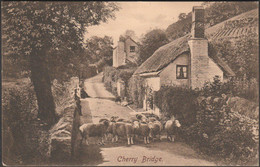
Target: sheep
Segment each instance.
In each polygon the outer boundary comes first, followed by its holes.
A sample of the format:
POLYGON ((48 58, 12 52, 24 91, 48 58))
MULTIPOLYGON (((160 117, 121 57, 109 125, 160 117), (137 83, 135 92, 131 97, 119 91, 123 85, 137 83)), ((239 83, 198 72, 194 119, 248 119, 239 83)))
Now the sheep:
POLYGON ((136 114, 136 118, 142 122, 147 122, 148 120, 148 119, 145 115, 141 114, 136 114))
POLYGON ((99 124, 100 123, 107 121, 110 121, 107 119, 103 118, 99 120, 99 124))
POLYGON ((110 119, 111 122, 130 122, 128 120, 121 118, 120 118, 117 116, 112 116, 110 119))
POLYGON ((140 121, 139 124, 138 128, 136 128, 134 132, 135 132, 136 135, 140 135, 140 136, 144 137, 144 142, 145 144, 149 143, 147 144, 151 143, 149 141, 149 134, 150 130, 147 123, 145 122, 140 121))
POLYGON ((82 145, 82 141, 85 141, 87 146, 88 144, 89 146, 88 139, 90 137, 101 137, 101 144, 104 144, 104 137, 106 137, 105 134, 109 125, 109 121, 106 119, 102 119, 104 120, 100 120, 99 123, 96 124, 92 123, 86 123, 80 126, 79 129, 80 132, 82 137, 81 143, 82 145))
MULTIPOLYGON (((100 118, 99 123, 105 122, 109 122, 109 120, 104 118, 102 119, 101 120, 100 118)), ((107 136, 106 133, 104 134, 105 140, 107 140, 107 136)))
POLYGON ((118 137, 126 137, 128 142, 128 145, 133 144, 134 144, 133 140, 134 132, 134 128, 132 123, 128 122, 110 122, 110 124, 107 130, 107 133, 111 133, 113 135, 112 140, 112 142, 116 142, 118 141, 118 137))
POLYGON ((163 129, 162 123, 161 122, 156 120, 157 121, 150 122, 149 121, 148 126, 150 130, 149 137, 151 137, 153 140, 153 142, 156 137, 156 135, 159 135, 159 139, 161 142, 161 133, 163 129))
POLYGON ((148 122, 153 122, 158 120, 154 117, 149 117, 148 120, 148 122))
POLYGON ((166 122, 164 128, 167 134, 167 139, 173 142, 174 140, 174 135, 172 138, 173 133, 178 129, 176 128, 180 128, 181 126, 181 125, 178 120, 173 117, 173 118, 167 121, 166 122))
POLYGON ((110 118, 110 122, 116 122, 118 118, 119 120, 119 117, 117 116, 113 116, 110 118))
POLYGON ((129 123, 131 121, 121 118, 120 118, 115 121, 117 122, 124 122, 129 123))
POLYGON ((156 118, 154 119, 159 120, 159 116, 156 115, 152 113, 144 113, 142 114, 148 118, 156 118))

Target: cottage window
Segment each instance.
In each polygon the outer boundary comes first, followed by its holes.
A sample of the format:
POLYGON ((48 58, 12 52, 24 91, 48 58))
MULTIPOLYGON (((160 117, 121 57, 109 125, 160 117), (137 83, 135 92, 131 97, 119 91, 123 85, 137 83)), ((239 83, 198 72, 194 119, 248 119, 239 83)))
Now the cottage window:
POLYGON ((135 52, 135 46, 130 46, 130 52, 135 52))
POLYGON ((179 79, 187 79, 188 77, 188 66, 186 65, 177 65, 176 68, 176 78, 179 79))

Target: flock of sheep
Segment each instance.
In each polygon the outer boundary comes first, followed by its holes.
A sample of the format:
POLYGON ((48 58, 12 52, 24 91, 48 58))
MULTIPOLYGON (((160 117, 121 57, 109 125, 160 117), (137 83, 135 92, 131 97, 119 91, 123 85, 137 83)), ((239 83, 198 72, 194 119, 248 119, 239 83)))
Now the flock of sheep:
POLYGON ((161 135, 162 131, 165 131, 167 135, 167 139, 170 141, 174 141, 174 133, 176 132, 176 128, 179 128, 181 125, 178 120, 173 117, 169 120, 160 120, 158 116, 154 115, 146 116, 143 114, 136 114, 134 118, 130 118, 129 120, 116 117, 112 116, 110 120, 106 119, 99 119, 99 123, 93 124, 95 123, 86 123, 80 126, 79 129, 82 137, 81 144, 83 140, 88 145, 88 141, 89 137, 101 137, 101 144, 104 144, 104 141, 108 139, 107 137, 110 133, 112 136, 112 142, 117 142, 119 137, 122 138, 127 139, 127 145, 134 144, 134 138, 138 137, 142 137, 145 144, 149 144, 150 137, 153 141, 158 136, 159 140, 161 140, 161 135))

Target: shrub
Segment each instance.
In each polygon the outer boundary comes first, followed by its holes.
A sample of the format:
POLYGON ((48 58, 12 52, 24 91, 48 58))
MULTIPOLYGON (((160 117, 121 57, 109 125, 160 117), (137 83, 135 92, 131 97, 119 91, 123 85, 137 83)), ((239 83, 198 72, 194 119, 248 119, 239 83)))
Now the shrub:
POLYGON ((232 162, 236 162, 240 164, 245 164, 249 161, 256 157, 257 150, 258 144, 258 134, 256 133, 258 130, 258 123, 255 121, 235 112, 230 112, 226 114, 220 121, 214 132, 215 132, 210 139, 210 143, 212 150, 217 150, 214 152, 232 162))
POLYGON ((196 98, 198 97, 198 92, 188 88, 169 86, 163 86, 159 91, 155 92, 155 97, 154 102, 157 107, 161 110, 162 114, 166 116, 166 117, 170 117, 173 115, 177 117, 181 122, 182 124, 186 125, 190 125, 195 122, 197 107, 198 107, 196 98))
POLYGON ((190 126, 184 126, 182 136, 186 141, 186 142, 194 144, 201 151, 208 155, 212 155, 223 158, 226 162, 238 164, 245 164, 255 159, 256 157, 258 145, 258 132, 259 126, 256 120, 250 118, 246 115, 241 115, 238 111, 234 111, 228 103, 234 94, 239 94, 233 90, 235 90, 231 82, 225 83, 221 83, 217 77, 215 77, 214 82, 205 84, 204 88, 200 91, 200 95, 197 99, 198 103, 199 103, 198 110, 196 114, 196 122, 190 126))

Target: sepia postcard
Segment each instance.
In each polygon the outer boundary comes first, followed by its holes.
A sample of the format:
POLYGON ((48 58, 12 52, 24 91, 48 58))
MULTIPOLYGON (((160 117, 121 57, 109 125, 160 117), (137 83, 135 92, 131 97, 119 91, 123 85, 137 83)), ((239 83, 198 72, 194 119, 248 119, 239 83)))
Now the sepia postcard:
POLYGON ((166 1, 157 2, 149 1, 2 1, 1 5, 1 20, 2 100, 2 166, 238 166, 259 166, 259 1, 194 1, 190 2, 166 1))

